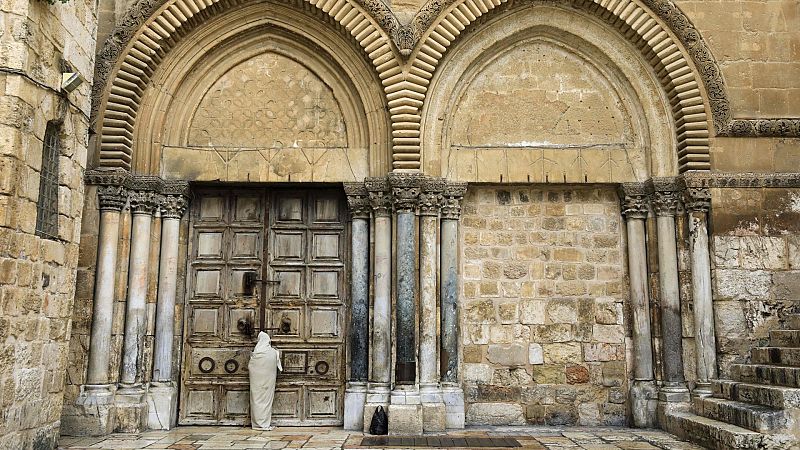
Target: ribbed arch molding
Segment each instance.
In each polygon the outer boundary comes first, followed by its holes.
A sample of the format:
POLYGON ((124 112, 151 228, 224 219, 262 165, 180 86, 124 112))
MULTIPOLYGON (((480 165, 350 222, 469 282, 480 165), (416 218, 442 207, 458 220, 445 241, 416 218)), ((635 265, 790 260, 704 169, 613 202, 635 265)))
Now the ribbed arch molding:
MULTIPOLYGON (((101 87, 105 93, 97 109, 97 117, 101 119, 99 165, 130 170, 133 147, 133 132, 143 93, 156 69, 169 52, 180 40, 210 17, 245 3, 250 0, 168 0, 144 21, 128 41, 116 59, 116 63, 105 78, 101 72, 98 80, 107 80, 101 87)), ((367 11, 354 0, 297 0, 305 10, 315 10, 346 31, 363 51, 372 64, 390 96, 398 91, 392 89, 402 76, 400 61, 391 43, 391 39, 387 33, 367 11)), ((107 45, 103 51, 113 51, 113 45, 107 45)))
MULTIPOLYGON (((709 117, 697 75, 671 33, 660 25, 653 13, 633 0, 568 0, 559 2, 594 14, 616 29, 639 50, 656 74, 670 101, 676 130, 679 171, 710 169, 709 142, 709 117)), ((395 107, 391 109, 394 134, 394 168, 399 169, 416 169, 420 167, 420 110, 424 101, 427 87, 445 53, 468 27, 509 0, 456 0, 438 15, 423 34, 412 55, 403 81, 395 86, 394 97, 395 107)))

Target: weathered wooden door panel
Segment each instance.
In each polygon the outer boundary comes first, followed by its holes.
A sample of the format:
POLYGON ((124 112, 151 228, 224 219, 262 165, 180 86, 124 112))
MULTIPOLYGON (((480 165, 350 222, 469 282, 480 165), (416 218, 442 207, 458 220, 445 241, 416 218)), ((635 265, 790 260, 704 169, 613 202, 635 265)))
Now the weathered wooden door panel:
POLYGON ((184 336, 185 342, 181 397, 180 424, 249 424, 249 389, 247 365, 258 331, 265 328, 273 337, 274 346, 281 350, 284 371, 278 378, 274 408, 275 423, 298 425, 341 424, 344 377, 346 231, 342 196, 337 192, 284 190, 239 189, 199 191, 193 206, 184 336), (261 281, 252 295, 245 293, 243 280, 247 272, 255 272, 261 281))

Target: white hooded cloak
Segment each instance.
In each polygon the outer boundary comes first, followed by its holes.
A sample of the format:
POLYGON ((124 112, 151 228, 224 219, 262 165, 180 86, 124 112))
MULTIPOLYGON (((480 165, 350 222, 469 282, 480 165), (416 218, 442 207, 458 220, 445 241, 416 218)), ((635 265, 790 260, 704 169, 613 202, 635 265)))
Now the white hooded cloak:
POLYGON ((272 347, 270 343, 270 336, 263 331, 258 334, 258 341, 252 354, 248 366, 250 381, 250 401, 251 425, 254 430, 266 430, 271 429, 271 418, 277 374, 278 370, 282 371, 279 351, 272 347))

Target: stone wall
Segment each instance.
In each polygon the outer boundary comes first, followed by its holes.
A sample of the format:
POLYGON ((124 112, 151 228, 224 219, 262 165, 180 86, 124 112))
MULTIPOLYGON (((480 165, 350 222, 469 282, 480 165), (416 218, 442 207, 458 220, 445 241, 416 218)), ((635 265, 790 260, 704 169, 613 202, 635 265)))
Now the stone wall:
POLYGON ((719 188, 712 190, 712 254, 717 342, 721 377, 726 377, 731 363, 748 362, 750 348, 767 344, 769 330, 780 328, 780 320, 786 313, 800 311, 800 188, 719 188))
POLYGON ((0 110, 0 269, 0 419, 0 448, 51 448, 55 446, 59 431, 74 291, 83 198, 83 173, 86 166, 89 94, 93 70, 96 19, 93 2, 78 0, 50 5, 43 1, 4 2, 0 14, 5 31, 0 38, 0 84, 2 91, 0 110), (58 160, 58 229, 56 238, 48 239, 35 235, 44 135, 49 120, 62 122, 58 160), (88 80, 70 94, 60 93, 62 60, 88 80))
POLYGON ((463 376, 467 410, 467 424, 545 424, 618 425, 626 423, 627 375, 624 306, 627 292, 623 230, 618 197, 612 188, 589 187, 470 187, 464 202, 461 239, 462 251, 462 304, 463 376))

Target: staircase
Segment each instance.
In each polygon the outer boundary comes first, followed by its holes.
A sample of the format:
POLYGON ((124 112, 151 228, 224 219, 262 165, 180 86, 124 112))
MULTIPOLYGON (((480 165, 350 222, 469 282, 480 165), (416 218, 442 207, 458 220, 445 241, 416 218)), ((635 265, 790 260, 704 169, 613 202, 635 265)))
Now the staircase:
POLYGON ((785 320, 784 329, 770 331, 770 346, 751 349, 751 364, 734 364, 731 368, 731 380, 716 380, 712 382, 713 393, 711 397, 693 399, 692 411, 675 411, 667 413, 665 429, 685 439, 713 449, 800 449, 800 314, 791 314, 785 320))

